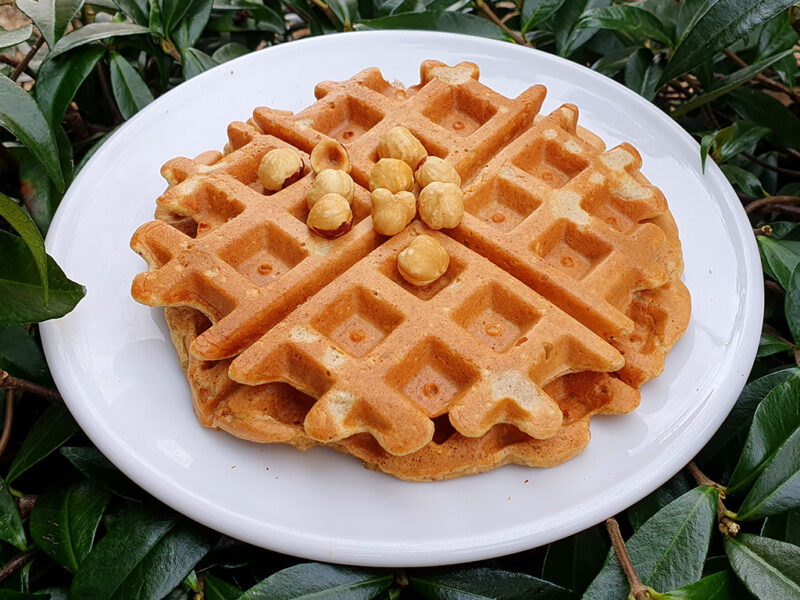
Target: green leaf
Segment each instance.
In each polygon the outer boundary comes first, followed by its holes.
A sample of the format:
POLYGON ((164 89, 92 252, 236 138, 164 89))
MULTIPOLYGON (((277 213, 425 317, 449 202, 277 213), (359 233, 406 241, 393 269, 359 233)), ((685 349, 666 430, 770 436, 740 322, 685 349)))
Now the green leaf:
POLYGON ((0 75, 0 127, 7 129, 23 143, 42 164, 59 190, 64 192, 65 182, 59 161, 56 138, 49 124, 34 100, 20 87, 4 75, 0 75))
POLYGON ((179 22, 183 19, 189 8, 192 3, 185 0, 160 0, 161 16, 164 34, 168 36, 179 22))
POLYGON ((631 55, 639 49, 637 47, 629 46, 608 53, 601 57, 591 65, 591 69, 610 77, 614 76, 625 68, 631 55))
POLYGON ((135 598, 139 600, 159 600, 180 583, 212 546, 218 535, 188 520, 167 512, 143 507, 137 507, 129 511, 97 544, 77 570, 70 589, 70 597, 85 600, 102 600, 135 598))
POLYGON ((775 277, 776 281, 785 289, 789 288, 792 273, 795 268, 800 262, 800 255, 791 248, 790 243, 785 241, 772 239, 768 236, 756 236, 762 259, 767 265, 775 277))
POLYGON ((220 47, 212 54, 211 58, 215 61, 220 64, 250 53, 250 51, 247 47, 237 43, 232 42, 220 47))
POLYGON ((724 164, 719 166, 726 177, 732 184, 737 186, 747 194, 755 198, 760 198, 767 195, 759 179, 753 173, 735 165, 729 164, 724 164))
MULTIPOLYGON (((636 531, 626 543, 627 550, 640 577, 645 584, 655 589, 676 589, 698 580, 701 576, 715 520, 718 496, 714 489, 706 486, 700 486, 686 493, 659 511, 636 531)), ((582 600, 604 600, 627 597, 630 587, 613 549, 603 568, 586 591, 582 600)))
POLYGON ((757 357, 759 358, 793 350, 793 346, 785 341, 767 332, 762 331, 757 353, 757 357))
POLYGON ((663 67, 658 60, 648 48, 641 48, 631 55, 627 63, 625 70, 625 82, 626 86, 650 101, 654 98, 656 91, 655 87, 663 67))
POLYGON ((48 59, 40 67, 34 89, 36 100, 48 122, 54 127, 62 121, 67 108, 72 101, 78 89, 105 52, 105 48, 96 46, 85 46, 77 49, 73 52, 55 59, 48 59))
POLYGON ((150 30, 146 27, 134 24, 121 22, 108 22, 106 23, 92 23, 71 32, 60 40, 52 49, 48 57, 51 60, 57 56, 75 48, 97 41, 115 37, 146 34, 150 34, 150 30))
POLYGON ((544 600, 557 600, 573 598, 572 591, 526 574, 483 568, 465 568, 454 571, 441 572, 435 571, 428 574, 417 574, 409 577, 410 587, 429 600, 526 600, 533 598, 544 600))
POLYGON ((719 0, 681 0, 676 25, 676 46, 682 43, 688 33, 693 29, 696 24, 705 14, 710 7, 719 0))
POLYGON ((776 515, 790 509, 800 508, 800 428, 799 426, 777 451, 771 459, 745 498, 737 513, 739 519, 744 521, 760 519, 767 516, 776 515))
POLYGON ((136 24, 144 26, 148 26, 149 22, 148 12, 149 14, 148 0, 114 0, 114 2, 121 11, 136 24))
POLYGON ((374 597, 391 586, 394 578, 390 572, 377 572, 319 563, 303 563, 280 571, 263 580, 242 594, 238 600, 289 600, 311 598, 315 600, 366 600, 374 597))
POLYGON ((111 55, 109 64, 113 94, 121 113, 127 120, 155 99, 154 98, 147 85, 138 72, 127 60, 115 51, 111 55))
MULTIPOLYGON (((52 219, 64 193, 58 191, 42 165, 34 156, 23 147, 9 149, 19 165, 20 193, 27 209, 39 229, 45 234, 49 228, 52 219)), ((65 167, 64 158, 72 157, 62 155, 62 171, 65 167)), ((71 150, 71 146, 68 141, 64 152, 71 150)))
POLYGON ((593 9, 585 12, 576 25, 576 29, 589 28, 608 29, 622 32, 655 40, 667 46, 671 46, 673 42, 672 37, 658 18, 650 12, 633 5, 616 5, 593 9))
POLYGON ((800 545, 800 510, 791 510, 783 513, 766 518, 762 527, 761 532, 762 536, 787 542, 796 545, 800 545))
POLYGON ((182 20, 178 23, 173 32, 172 39, 180 50, 184 50, 193 46, 197 41, 208 23, 213 4, 213 0, 195 0, 191 4, 182 20))
POLYGON ((31 35, 33 26, 29 24, 12 31, 8 31, 1 27, 0 28, 0 49, 12 47, 29 39, 31 35))
POLYGON ((187 80, 205 71, 214 67, 218 64, 214 59, 203 52, 194 48, 187 48, 182 54, 183 71, 184 79, 187 80))
POLYGON ((358 4, 357 0, 328 0, 328 6, 347 30, 357 19, 358 15, 358 4))
MULTIPOLYGON (((53 595, 48 596, 41 593, 32 594, 5 589, 0 589, 0 600, 56 600, 57 596, 53 595)), ((28 563, 25 567, 30 567, 32 563, 28 563)))
POLYGON ((745 446, 727 488, 730 493, 737 493, 751 483, 766 466, 779 450, 800 427, 800 404, 797 400, 800 396, 800 378, 791 377, 771 390, 757 408, 753 420, 745 446))
POLYGON ((607 553, 608 547, 605 537, 598 527, 593 527, 574 535, 550 544, 547 549, 542 572, 542 578, 564 588, 578 592, 582 592, 590 583, 596 573, 601 569, 607 553))
POLYGON ((629 508, 627 512, 628 520, 634 530, 637 530, 654 515, 663 508, 681 496, 693 489, 695 483, 689 479, 683 471, 679 472, 650 494, 629 508))
POLYGON ((505 39, 505 33, 501 28, 487 20, 473 15, 453 12, 433 13, 409 13, 394 14, 390 16, 361 21, 356 28, 381 29, 415 29, 463 33, 493 39, 505 39))
POLYGON ((28 433, 8 472, 7 481, 12 482, 23 473, 56 450, 80 430, 78 426, 67 409, 63 404, 52 403, 42 414, 28 433))
POLYGON ((208 575, 205 580, 204 590, 205 596, 205 600, 237 600, 242 593, 237 587, 231 584, 217 578, 212 575, 208 575))
POLYGON ((773 143, 782 148, 800 148, 800 120, 784 105, 764 92, 746 87, 740 87, 732 92, 725 100, 726 104, 738 113, 740 117, 756 123, 770 129, 770 133, 766 137, 773 143))
POLYGON ((47 258, 43 238, 36 225, 31 218, 19 205, 6 195, 0 193, 0 217, 4 218, 21 237, 30 251, 38 272, 43 291, 45 304, 49 301, 49 291, 47 273, 47 258))
POLYGON ((796 345, 800 343, 800 270, 796 267, 793 271, 787 288, 784 300, 784 311, 791 335, 796 345))
POLYGON ((33 333, 28 331, 24 325, 6 325, 0 327, 0 368, 15 376, 46 385, 53 385, 40 346, 36 343, 33 333))
POLYGON ((671 115, 675 120, 696 109, 701 107, 734 90, 752 79, 760 73, 792 53, 792 49, 765 59, 755 64, 739 70, 716 81, 708 91, 682 104, 672 111, 671 115))
POLYGON ((678 44, 659 82, 659 87, 674 78, 692 70, 745 35, 783 10, 794 4, 794 0, 761 0, 757 2, 750 0, 719 0, 709 7, 685 34, 683 38, 678 44))
POLYGON ((536 28, 556 13, 560 7, 564 4, 565 0, 524 0, 521 16, 522 27, 521 32, 524 34, 531 30, 536 28))
POLYGON ((702 136, 700 145, 701 165, 702 172, 705 173, 705 167, 709 152, 716 137, 719 132, 718 131, 714 131, 709 133, 702 136))
POLYGON ((800 548, 791 544, 750 534, 742 533, 735 537, 727 536, 723 538, 725 550, 734 571, 751 593, 761 600, 788 600, 800 597, 800 548))
POLYGON ((734 592, 730 576, 728 571, 722 571, 703 578, 696 582, 683 587, 676 590, 665 593, 651 593, 654 600, 729 600, 734 597, 734 592))
POLYGON ((109 461, 96 448, 88 447, 61 447, 60 452, 80 473, 101 485, 113 493, 124 498, 136 500, 142 498, 142 492, 129 480, 109 461))
POLYGON ((567 57, 593 37, 598 30, 591 28, 578 29, 576 25, 581 15, 587 10, 609 5, 611 0, 570 0, 569 2, 565 2, 552 18, 551 23, 556 44, 557 51, 560 56, 567 57))
POLYGON ((83 481, 65 490, 39 495, 30 515, 30 525, 31 537, 48 556, 71 571, 76 572, 92 548, 97 529, 110 498, 109 493, 90 481, 83 481))
POLYGON ((167 36, 164 31, 161 13, 161 5, 160 0, 149 0, 149 18, 148 27, 150 32, 154 35, 162 38, 167 36))
POLYGON ((23 240, 4 231, 0 231, 0 296, 4 300, 0 308, 0 324, 39 322, 45 320, 62 316, 72 310, 85 293, 81 286, 66 278, 63 272, 48 254, 47 258, 48 262, 47 271, 48 276, 49 302, 45 302, 43 289, 39 281, 38 270, 23 240))
POLYGON ((83 0, 16 0, 17 7, 25 13, 34 23, 41 33, 50 48, 52 48, 64 34, 69 23, 83 4, 83 0))
POLYGON ((18 508, 15 499, 11 494, 8 485, 4 479, 0 478, 0 540, 7 542, 21 550, 27 549, 27 540, 18 508))
POLYGON ((736 121, 733 125, 725 128, 719 132, 715 138, 712 150, 712 154, 717 163, 724 163, 740 153, 745 152, 752 151, 759 140, 769 133, 768 129, 757 125, 748 121, 736 121))

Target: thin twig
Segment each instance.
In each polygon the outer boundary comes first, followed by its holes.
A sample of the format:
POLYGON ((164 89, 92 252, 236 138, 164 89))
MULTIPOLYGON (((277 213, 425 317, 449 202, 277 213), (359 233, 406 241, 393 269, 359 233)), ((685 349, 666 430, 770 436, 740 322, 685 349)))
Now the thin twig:
POLYGON ((13 422, 14 412, 14 390, 10 388, 6 390, 4 424, 2 434, 0 437, 0 457, 4 453, 10 439, 11 430, 13 422))
POLYGON ((531 47, 531 43, 516 32, 512 30, 502 21, 501 21, 488 5, 482 0, 474 0, 477 6, 489 20, 498 26, 515 41, 514 42, 520 45, 531 47))
POLYGON ((122 123, 124 119, 111 93, 105 73, 102 66, 102 61, 99 61, 96 65, 96 70, 105 101, 112 113, 117 124, 122 123))
MULTIPOLYGON (((800 100, 800 96, 798 96, 797 92, 779 82, 769 78, 760 73, 753 78, 763 84, 783 92, 791 96, 796 100, 800 100)), ((733 52, 728 49, 724 50, 724 54, 742 68, 746 68, 750 66, 733 52)))
POLYGON ((16 81, 19 76, 28 66, 28 65, 38 51, 44 43, 44 38, 40 35, 37 40, 25 56, 15 68, 10 77, 11 81, 16 81))
MULTIPOLYGON (((6 64, 14 68, 18 67, 22 60, 17 58, 8 54, 0 54, 0 63, 6 64)), ((34 78, 34 73, 29 67, 25 67, 23 72, 28 75, 32 78, 34 78)))
POLYGON ((716 515, 720 532, 725 536, 735 536, 739 533, 740 527, 738 523, 730 516, 734 514, 728 511, 723 501, 726 496, 726 489, 706 476, 692 460, 686 467, 689 472, 698 484, 708 486, 714 488, 718 494, 718 500, 716 510, 716 515))
POLYGON ((49 400, 59 402, 63 401, 62 397, 57 391, 46 388, 42 386, 26 380, 12 376, 0 368, 0 387, 11 389, 24 392, 28 392, 45 398, 49 400))
MULTIPOLYGON (((765 279, 764 282, 765 288, 781 296, 785 296, 785 291, 780 284, 769 279, 765 279)), ((764 322, 763 327, 766 329, 772 327, 768 324, 764 322)))
POLYGON ((17 556, 0 568, 0 582, 5 580, 19 569, 29 562, 36 556, 40 549, 36 548, 25 552, 17 556))
POLYGON ((606 526, 614 549, 621 566, 628 580, 631 590, 631 595, 637 600, 651 600, 651 596, 647 587, 642 582, 638 575, 627 551, 621 533, 618 523, 613 517, 606 520, 606 526))
POLYGON ((745 206, 745 211, 747 214, 751 214, 762 207, 770 205, 787 204, 800 204, 800 197, 792 196, 784 196, 771 196, 757 200, 751 202, 745 206))
POLYGON ((742 155, 752 162, 764 168, 775 172, 781 174, 783 174, 795 177, 800 177, 800 171, 786 169, 776 166, 770 164, 749 153, 742 153, 742 155))

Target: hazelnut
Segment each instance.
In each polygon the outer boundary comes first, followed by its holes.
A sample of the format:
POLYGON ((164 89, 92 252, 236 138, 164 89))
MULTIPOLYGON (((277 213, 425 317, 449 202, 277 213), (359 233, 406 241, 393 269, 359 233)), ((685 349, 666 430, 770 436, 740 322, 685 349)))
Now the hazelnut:
POLYGON ((450 163, 438 157, 433 156, 429 156, 420 162, 415 174, 416 182, 423 188, 433 182, 452 183, 461 186, 461 179, 459 174, 450 163))
POLYGON ((377 149, 379 158, 392 158, 401 160, 407 163, 412 169, 416 168, 419 162, 427 156, 427 151, 418 139, 405 127, 398 126, 392 128, 382 135, 377 149))
POLYGON ((328 169, 341 170, 349 173, 351 169, 351 165, 348 152, 340 142, 330 138, 325 138, 316 144, 311 153, 310 158, 311 166, 316 173, 320 173, 324 170, 328 169))
POLYGON ((352 228, 353 215, 348 201, 341 195, 334 193, 330 193, 321 197, 310 210, 307 221, 308 227, 314 232, 322 237, 329 239, 335 238, 345 234, 352 228))
POLYGON ((373 191, 379 188, 386 188, 393 193, 404 191, 411 191, 414 183, 413 173, 410 167, 402 160, 391 158, 381 158, 373 167, 369 176, 369 181, 370 189, 373 191))
POLYGON ((464 212, 462 191, 459 186, 453 183, 433 182, 423 188, 419 196, 419 207, 420 217, 431 229, 451 228, 456 227, 461 221, 464 212))
POLYGON ((431 283, 443 275, 447 270, 450 260, 449 254, 436 239, 427 235, 418 235, 407 248, 399 253, 397 261, 398 270, 405 280, 415 286, 424 286, 431 283))
POLYGON ((416 199, 413 193, 406 191, 401 191, 395 194, 385 188, 379 188, 371 193, 373 226, 377 232, 383 235, 394 235, 403 230, 414 217, 416 213, 416 199))
POLYGON ((331 169, 325 169, 316 176, 306 195, 306 199, 310 210, 316 202, 325 195, 331 193, 335 193, 342 196, 351 204, 354 196, 354 184, 350 175, 343 171, 331 169))
POLYGON ((297 180, 302 172, 303 168, 303 161, 297 152, 286 148, 277 148, 269 151, 262 158, 258 170, 258 177, 263 187, 270 191, 278 191, 297 180))

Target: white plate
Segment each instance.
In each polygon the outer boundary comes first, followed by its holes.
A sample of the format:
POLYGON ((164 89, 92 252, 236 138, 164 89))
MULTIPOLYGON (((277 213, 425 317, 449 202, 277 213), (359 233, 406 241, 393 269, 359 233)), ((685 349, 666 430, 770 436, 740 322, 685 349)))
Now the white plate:
POLYGON ((87 286, 88 294, 70 315, 41 326, 45 351, 57 385, 79 424, 104 454, 135 482, 164 502, 201 523, 245 541, 285 553, 332 562, 382 566, 420 566, 471 561, 527 549, 570 535, 617 513, 655 489, 691 459, 717 429, 741 390, 755 355, 763 312, 761 269, 751 228, 731 187, 713 162, 701 175, 698 146, 689 135, 656 108, 614 81, 563 59, 505 43, 458 35, 404 31, 349 33, 284 44, 231 61, 193 79, 161 97, 124 125, 102 146, 69 188, 47 237, 47 247, 69 276, 87 286), (146 266, 127 246, 135 228, 152 217, 156 197, 166 188, 158 170, 166 160, 224 146, 227 122, 246 119, 258 104, 297 111, 313 101, 313 84, 325 79, 344 80, 367 66, 379 66, 388 80, 416 83, 420 61, 433 57, 450 64, 469 59, 481 66, 481 81, 509 97, 538 82, 547 85, 546 112, 567 101, 580 107, 580 123, 603 137, 609 147, 630 140, 643 155, 643 173, 665 193, 680 230, 686 262, 685 280, 693 296, 693 313, 689 329, 670 354, 663 375, 642 387, 643 405, 629 416, 597 417, 592 420, 593 439, 584 454, 557 468, 540 470, 509 466, 488 473, 440 483, 409 483, 363 469, 359 461, 320 447, 305 453, 287 447, 258 445, 201 427, 193 417, 189 389, 178 366, 161 311, 135 304, 129 293, 132 278, 146 266))

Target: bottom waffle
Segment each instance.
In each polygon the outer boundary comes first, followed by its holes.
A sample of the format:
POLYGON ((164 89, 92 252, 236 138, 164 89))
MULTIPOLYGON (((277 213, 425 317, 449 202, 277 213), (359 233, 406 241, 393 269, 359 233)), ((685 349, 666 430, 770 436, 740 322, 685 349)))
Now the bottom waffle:
MULTIPOLYGON (((469 438, 454 431, 445 417, 437 419, 434 440, 418 451, 402 456, 390 455, 368 434, 357 434, 327 446, 342 452, 351 454, 364 461, 366 467, 412 481, 442 480, 485 471, 507 464, 516 464, 531 467, 548 467, 560 464, 579 454, 590 440, 589 421, 593 414, 621 414, 629 412, 639 405, 639 392, 612 374, 584 372, 562 376, 543 388, 557 403, 563 414, 563 425, 555 435, 543 440, 532 438, 511 425, 496 425, 481 437, 469 438)), ((285 384, 279 383, 249 386, 232 381, 228 375, 229 360, 210 362, 193 357, 188 350, 193 340, 210 326, 208 319, 198 310, 191 308, 166 308, 165 314, 173 342, 191 387, 195 412, 202 425, 223 430, 238 437, 260 443, 286 443, 303 450, 319 444, 305 433, 303 422, 315 400, 285 384)))

